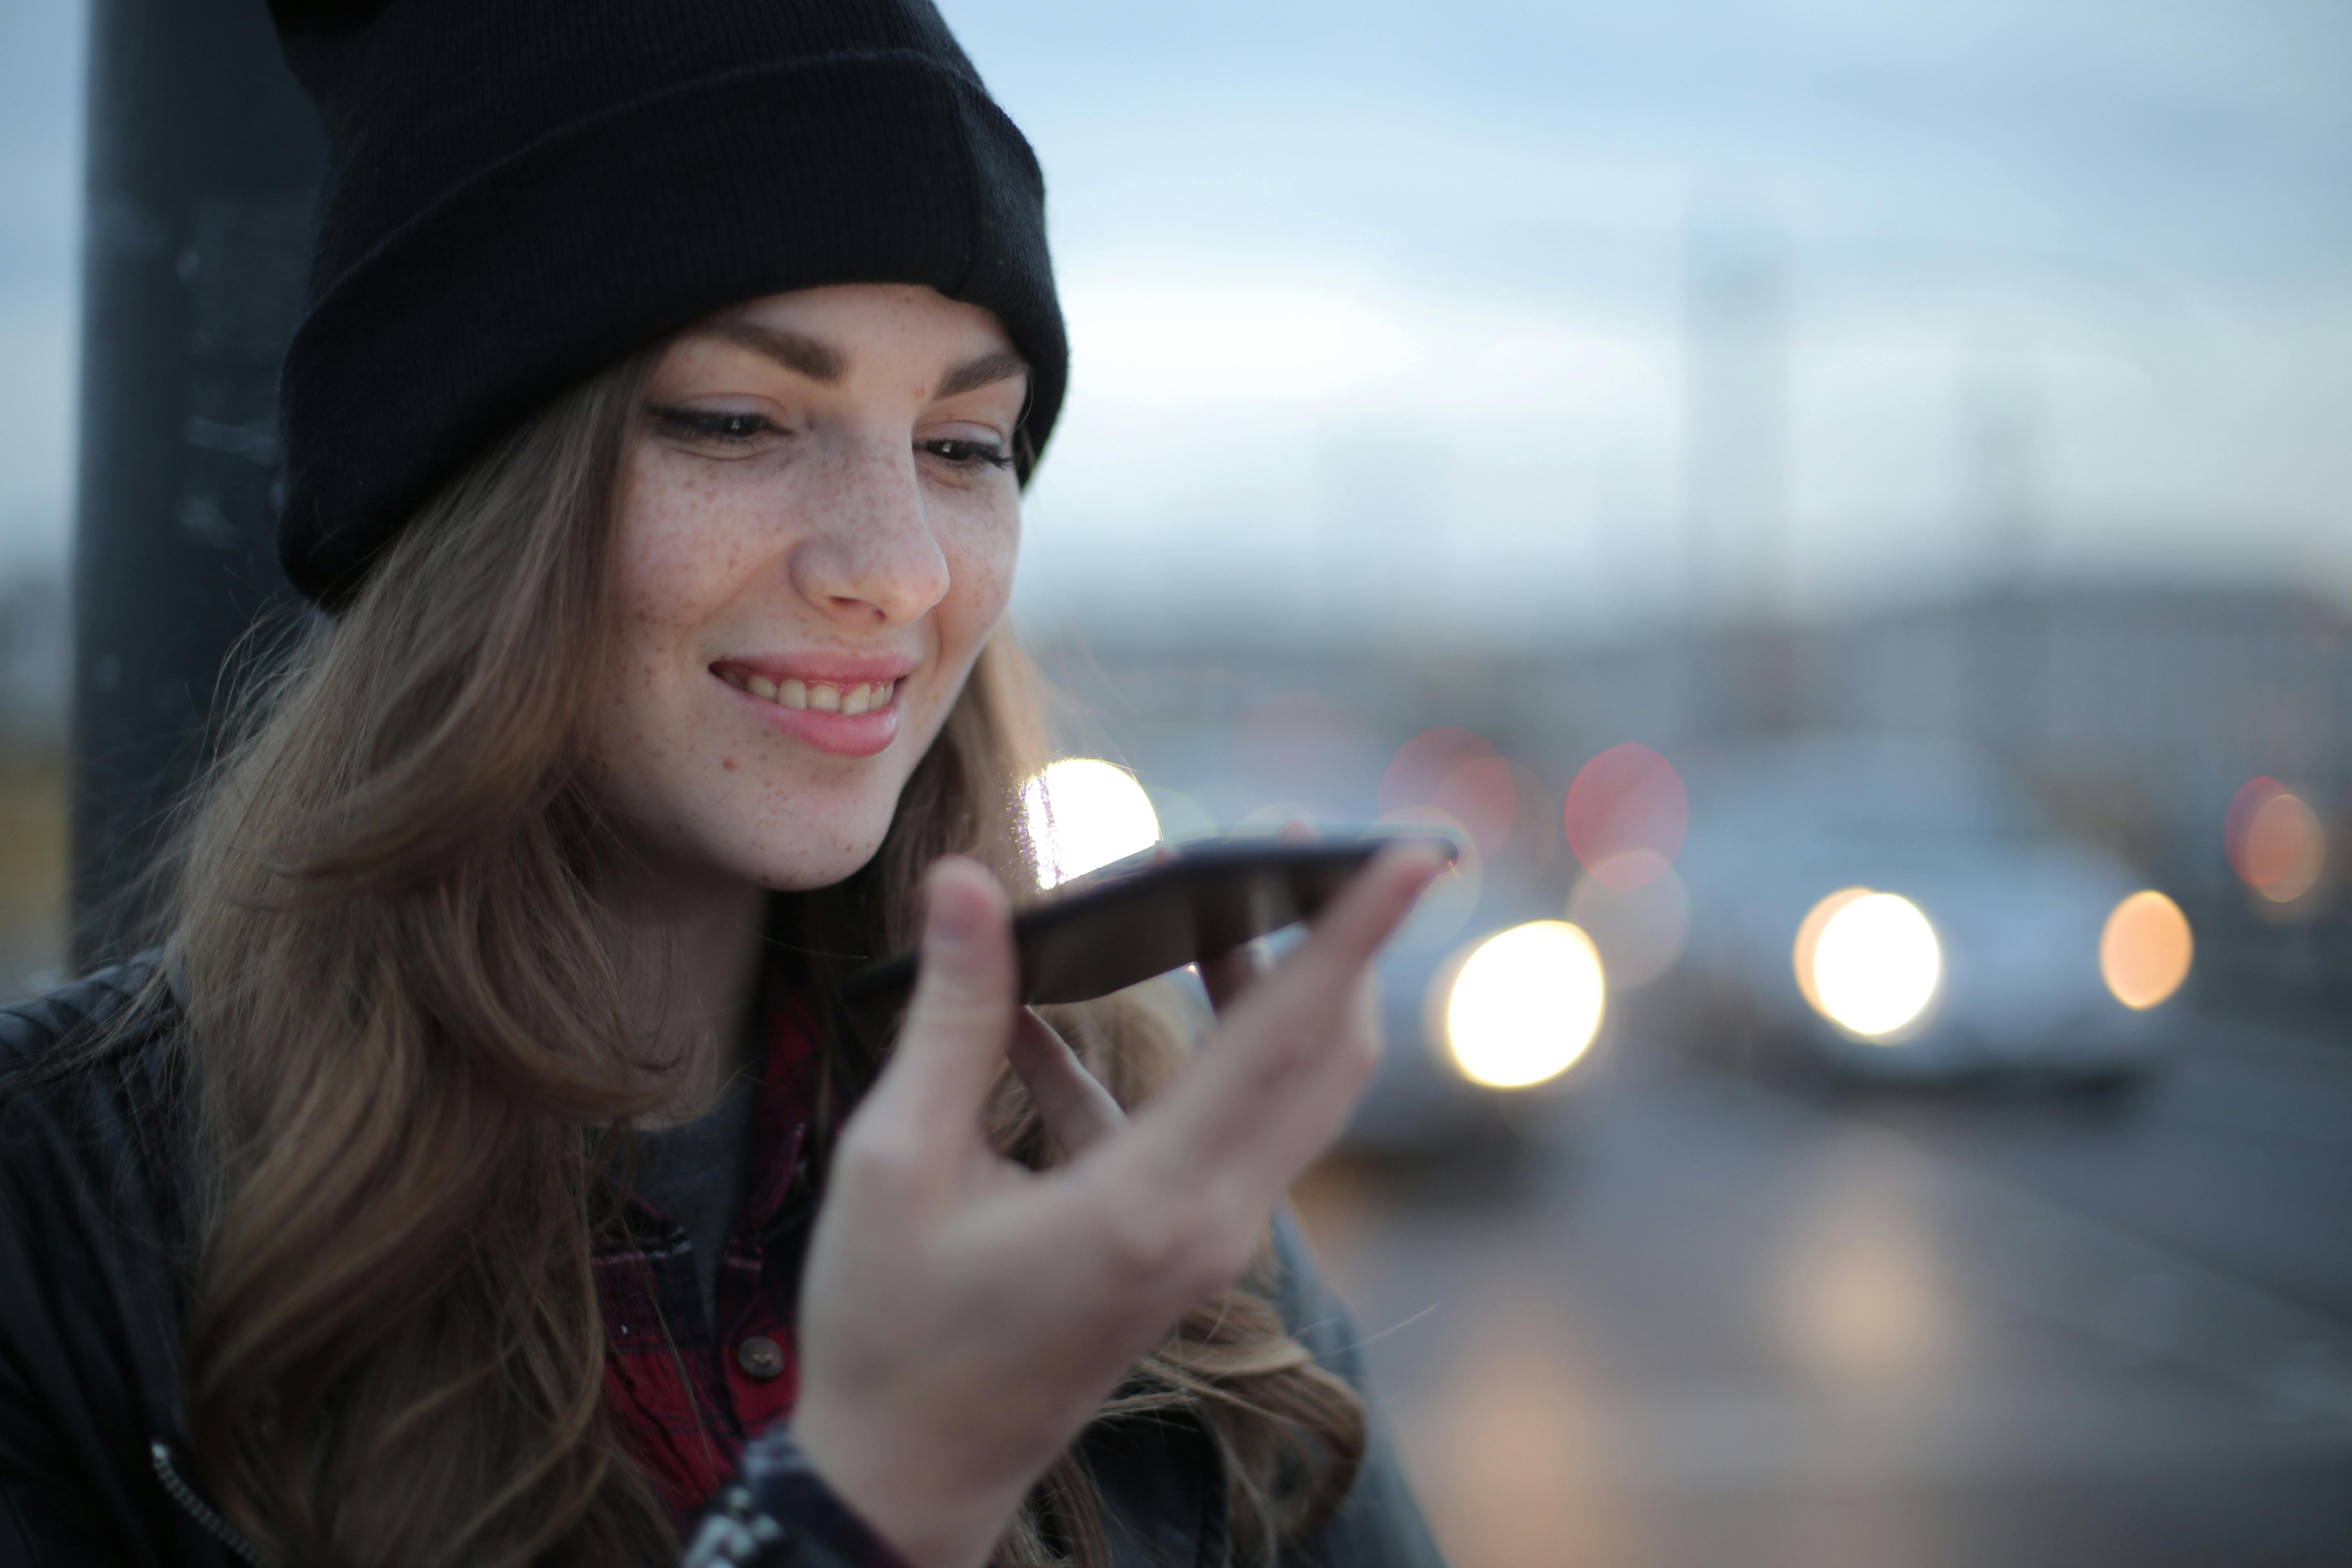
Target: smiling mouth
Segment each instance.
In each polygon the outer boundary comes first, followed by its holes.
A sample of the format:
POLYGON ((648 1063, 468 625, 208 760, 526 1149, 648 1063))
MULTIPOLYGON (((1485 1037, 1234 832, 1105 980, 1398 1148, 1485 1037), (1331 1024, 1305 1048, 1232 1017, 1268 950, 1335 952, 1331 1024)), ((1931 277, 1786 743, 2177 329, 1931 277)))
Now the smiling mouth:
POLYGON ((719 668, 713 671, 730 685, 752 696, 787 709, 855 716, 885 709, 892 702, 898 681, 893 680, 844 685, 789 679, 777 683, 763 676, 730 668, 719 668))

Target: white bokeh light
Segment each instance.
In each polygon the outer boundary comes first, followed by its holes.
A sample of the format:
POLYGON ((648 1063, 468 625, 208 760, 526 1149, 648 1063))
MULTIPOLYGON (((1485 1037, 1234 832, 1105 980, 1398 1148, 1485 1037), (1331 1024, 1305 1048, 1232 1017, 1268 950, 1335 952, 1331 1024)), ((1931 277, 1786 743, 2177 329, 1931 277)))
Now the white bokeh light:
POLYGON ((1892 893, 1870 892, 1859 896, 1832 895, 1843 900, 1822 925, 1812 945, 1809 994, 1824 1016, 1858 1037, 1882 1042, 1897 1040, 1922 1019, 1935 998, 1943 976, 1940 942, 1923 912, 1912 901, 1892 893))
POLYGON ((1444 1011, 1445 1042, 1456 1067, 1471 1081, 1492 1088, 1525 1088, 1559 1076, 1587 1052, 1598 1031, 1606 997, 1600 955, 1584 931, 1567 921, 1541 921, 1513 927, 1488 938, 1469 952, 1454 975, 1444 1011))
POLYGON ((1110 763, 1090 758, 1069 758, 1050 764, 1026 784, 1023 796, 1024 826, 1039 868, 1041 885, 1050 888, 1150 847, 1160 839, 1160 826, 1148 795, 1132 773, 1110 763))

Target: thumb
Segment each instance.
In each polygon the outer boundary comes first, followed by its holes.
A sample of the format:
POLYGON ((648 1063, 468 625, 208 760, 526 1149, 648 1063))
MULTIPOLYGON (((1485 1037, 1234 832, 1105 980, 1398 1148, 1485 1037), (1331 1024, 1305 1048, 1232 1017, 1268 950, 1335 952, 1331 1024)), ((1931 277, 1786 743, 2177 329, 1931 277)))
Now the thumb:
POLYGON ((1015 1015, 1016 967, 1010 930, 1008 900, 993 876, 975 860, 954 856, 937 862, 924 878, 925 921, 917 981, 905 1024, 874 1092, 935 1134, 961 1131, 977 1137, 977 1112, 1003 1068, 1015 1015))

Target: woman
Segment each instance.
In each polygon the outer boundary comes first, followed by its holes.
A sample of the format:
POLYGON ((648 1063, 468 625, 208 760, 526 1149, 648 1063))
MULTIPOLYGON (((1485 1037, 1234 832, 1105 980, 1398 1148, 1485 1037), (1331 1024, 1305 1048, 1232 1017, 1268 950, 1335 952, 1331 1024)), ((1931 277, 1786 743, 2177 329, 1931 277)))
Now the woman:
POLYGON ((642 1564, 666 1560, 856 1563, 1434 1562, 1408 1497, 1368 1433, 1344 1324, 1270 1213, 1334 1131, 1373 1058, 1365 965, 1434 868, 1398 853, 1364 873, 1277 973, 1212 965, 1219 1019, 1195 1053, 1176 1010, 1135 995, 1039 1019, 1013 1007, 1005 889, 1035 888, 1010 802, 1041 752, 1023 660, 1003 627, 1024 482, 1057 413, 1067 368, 1034 159, 925 3, 394 0, 278 9, 289 58, 320 101, 332 148, 311 304, 286 365, 288 573, 327 613, 289 654, 194 818, 162 953, 5 1015, 0 1302, 0 1562, 642 1564), (836 1000, 847 967, 919 938, 924 978, 903 1020, 858 1017, 836 1000))

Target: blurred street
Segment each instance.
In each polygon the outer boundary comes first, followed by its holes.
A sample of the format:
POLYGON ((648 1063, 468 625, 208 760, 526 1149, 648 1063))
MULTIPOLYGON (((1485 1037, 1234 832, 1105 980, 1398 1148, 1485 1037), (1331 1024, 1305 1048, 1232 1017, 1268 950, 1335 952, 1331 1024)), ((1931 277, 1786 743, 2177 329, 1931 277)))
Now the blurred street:
MULTIPOLYGON (((1312 1240, 1362 1326, 1377 1391, 1454 1568, 2352 1568, 2352 7, 2336 0, 2019 5, 940 5, 1045 171, 1073 395, 1024 497, 1011 617, 1054 691, 1053 763, 1020 785, 1024 827, 1048 887, 1151 847, 1299 822, 1448 830, 1465 855, 1382 960, 1391 1058, 1344 1144, 1297 1192, 1312 1240)), ((278 367, 314 252, 298 141, 262 132, 290 90, 256 5, 181 23, 247 32, 252 82, 122 22, 151 5, 0 5, 0 1005, 64 979, 90 953, 251 668, 226 653, 254 607, 280 595, 278 367)))
POLYGON ((1439 1536, 1458 1568, 1574 1564, 1923 1568, 1949 1564, 2344 1564, 2352 1554, 2352 1050, 2241 1024, 2186 1018, 2170 1068, 2117 1097, 1858 1095, 1738 1078, 1622 1038, 1608 1043, 1545 1108, 1533 1155, 1518 1173, 1319 1171, 1300 1192, 1314 1244, 1363 1324, 1377 1384, 1439 1536))

